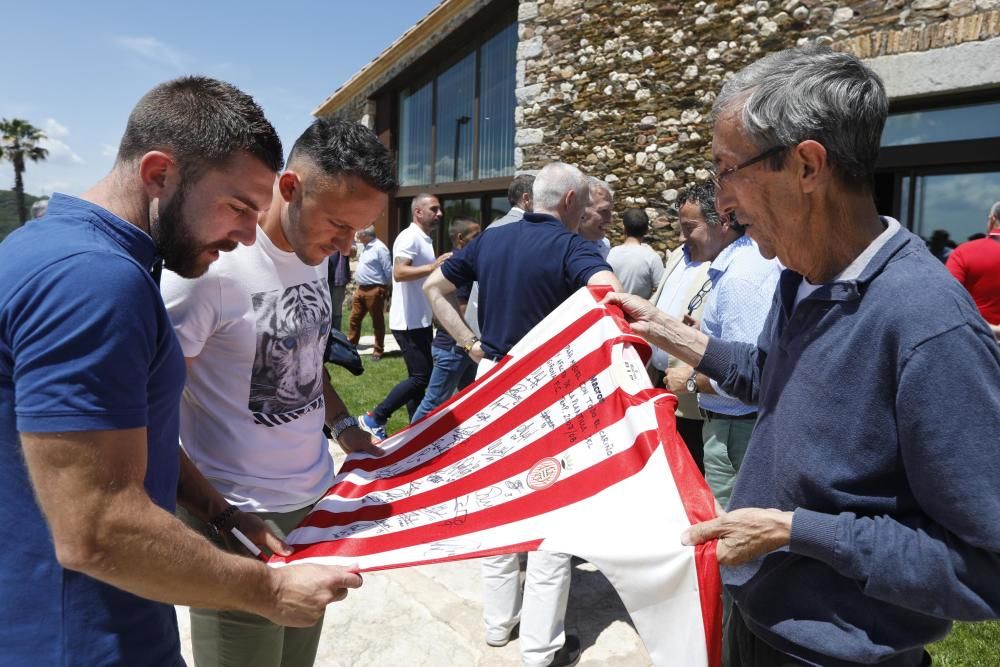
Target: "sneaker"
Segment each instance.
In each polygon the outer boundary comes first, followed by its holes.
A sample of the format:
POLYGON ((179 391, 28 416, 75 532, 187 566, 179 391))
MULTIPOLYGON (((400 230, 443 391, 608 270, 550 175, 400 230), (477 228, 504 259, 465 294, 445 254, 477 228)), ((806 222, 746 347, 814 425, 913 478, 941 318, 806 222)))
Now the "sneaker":
POLYGON ((387 434, 385 430, 384 424, 380 424, 370 412, 357 417, 358 427, 374 436, 380 440, 384 440, 387 438, 387 434))
POLYGON ((519 622, 505 635, 501 636, 491 636, 488 632, 485 640, 487 645, 499 648, 507 645, 511 641, 518 638, 519 634, 519 622))
POLYGON ((578 663, 581 657, 582 652, 579 638, 575 635, 566 634, 564 645, 556 652, 551 663, 549 663, 549 667, 572 667, 578 663))

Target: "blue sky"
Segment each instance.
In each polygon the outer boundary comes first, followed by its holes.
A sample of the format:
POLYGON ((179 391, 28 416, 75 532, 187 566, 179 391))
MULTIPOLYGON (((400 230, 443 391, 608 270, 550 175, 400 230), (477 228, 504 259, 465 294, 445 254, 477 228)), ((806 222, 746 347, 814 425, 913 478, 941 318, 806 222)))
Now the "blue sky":
MULTIPOLYGON (((108 172, 131 107, 146 91, 158 83, 184 74, 204 74, 229 81, 254 96, 278 131, 287 150, 312 118, 311 111, 340 85, 434 7, 439 0, 376 0, 277 2, 211 0, 153 3, 142 0, 82 2, 11 2, 3 11, 4 28, 0 46, 0 118, 21 117, 47 132, 50 157, 45 163, 29 163, 25 176, 25 191, 37 195, 60 191, 78 195, 108 172)), ((13 171, 8 161, 0 162, 0 190, 13 188, 13 171)))

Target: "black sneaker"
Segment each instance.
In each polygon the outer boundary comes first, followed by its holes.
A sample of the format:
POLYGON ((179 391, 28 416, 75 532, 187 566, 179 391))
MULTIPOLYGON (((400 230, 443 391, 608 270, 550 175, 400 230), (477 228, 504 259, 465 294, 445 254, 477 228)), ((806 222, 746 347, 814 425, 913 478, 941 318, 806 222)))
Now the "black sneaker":
POLYGON ((582 652, 579 638, 575 635, 566 634, 564 644, 555 654, 549 667, 571 667, 577 664, 581 658, 582 652))

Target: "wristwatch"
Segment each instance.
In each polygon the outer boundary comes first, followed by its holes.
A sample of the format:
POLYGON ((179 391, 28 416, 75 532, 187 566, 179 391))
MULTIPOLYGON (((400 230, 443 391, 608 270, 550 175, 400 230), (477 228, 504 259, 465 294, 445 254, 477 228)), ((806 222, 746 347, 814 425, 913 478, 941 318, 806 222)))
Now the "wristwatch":
POLYGON ((471 352, 472 348, 474 347, 476 343, 480 341, 479 337, 473 335, 469 342, 461 345, 462 349, 467 353, 471 352))
POLYGON ((358 426, 358 422, 356 418, 352 416, 347 416, 334 423, 330 428, 334 440, 338 440, 341 434, 348 428, 358 426))
POLYGON ((693 371, 691 375, 686 382, 686 389, 689 393, 696 394, 700 391, 699 390, 696 378, 697 374, 697 371, 693 371))

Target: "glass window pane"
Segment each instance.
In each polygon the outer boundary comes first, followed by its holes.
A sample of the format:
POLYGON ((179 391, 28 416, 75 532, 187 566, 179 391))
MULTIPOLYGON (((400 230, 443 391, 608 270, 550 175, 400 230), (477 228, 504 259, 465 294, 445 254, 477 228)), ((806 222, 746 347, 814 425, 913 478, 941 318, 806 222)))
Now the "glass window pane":
POLYGON ((429 82, 415 91, 404 91, 400 96, 399 164, 398 175, 400 184, 404 186, 427 184, 431 183, 431 142, 433 87, 429 82))
POLYGON ((473 126, 472 119, 475 89, 475 69, 476 55, 474 51, 437 77, 435 183, 473 180, 473 126))
POLYGON ((989 208, 996 199, 996 194, 1000 189, 1000 172, 975 173, 919 176, 914 179, 916 187, 913 216, 913 232, 928 240, 935 230, 944 230, 948 232, 952 241, 959 243, 964 242, 971 234, 985 232, 989 208))
POLYGON ((484 43, 481 50, 480 77, 479 142, 479 179, 495 178, 514 174, 514 123, 517 26, 515 22, 484 43))
POLYGON ((984 103, 921 111, 893 114, 888 117, 883 133, 881 142, 881 146, 893 146, 994 137, 1000 137, 1000 102, 984 103))

